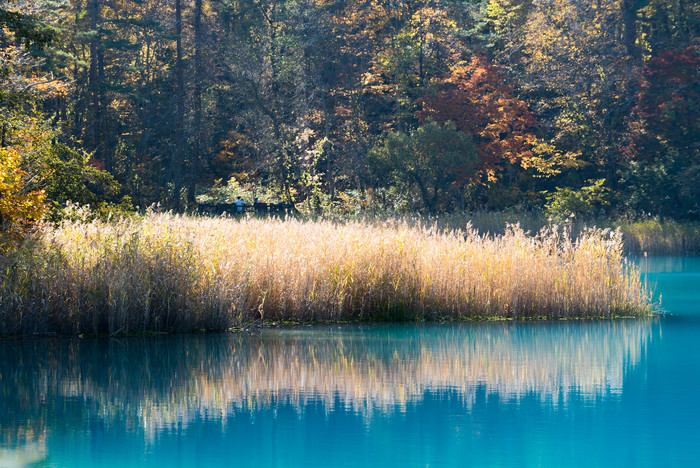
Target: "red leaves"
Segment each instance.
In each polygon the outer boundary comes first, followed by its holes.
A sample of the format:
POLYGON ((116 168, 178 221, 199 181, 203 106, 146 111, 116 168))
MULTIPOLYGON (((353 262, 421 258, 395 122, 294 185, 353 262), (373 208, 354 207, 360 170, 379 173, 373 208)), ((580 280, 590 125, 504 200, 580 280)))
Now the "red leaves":
POLYGON ((103 171, 105 170, 105 166, 104 162, 94 158, 92 158, 88 161, 88 165, 93 167, 99 170, 103 171))
POLYGON ((700 56, 696 47, 692 46, 685 49, 664 51, 648 61, 642 70, 643 78, 640 84, 641 92, 637 96, 637 103, 632 111, 629 126, 630 133, 627 146, 623 150, 627 156, 636 159, 653 159, 662 153, 668 152, 668 148, 673 148, 681 154, 687 155, 700 130, 698 118, 700 98, 700 76, 697 71, 700 64, 700 56))
POLYGON ((529 159, 533 156, 531 147, 535 138, 531 131, 536 124, 536 119, 525 102, 513 96, 513 88, 505 82, 505 78, 496 67, 488 63, 482 57, 474 56, 470 62, 452 67, 450 76, 443 80, 444 88, 434 95, 425 96, 418 101, 424 106, 417 116, 422 121, 429 117, 438 122, 453 121, 459 130, 470 132, 474 137, 480 162, 479 170, 492 181, 500 168, 500 163, 505 160, 526 168, 530 166, 529 159))

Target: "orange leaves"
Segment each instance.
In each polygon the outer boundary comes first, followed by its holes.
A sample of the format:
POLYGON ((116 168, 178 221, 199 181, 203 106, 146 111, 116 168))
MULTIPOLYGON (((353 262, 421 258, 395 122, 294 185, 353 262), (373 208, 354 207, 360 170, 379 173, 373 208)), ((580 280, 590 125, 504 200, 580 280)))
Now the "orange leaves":
POLYGON ((14 86, 22 86, 18 91, 36 94, 44 98, 60 97, 68 95, 69 85, 59 79, 56 79, 51 76, 33 76, 35 75, 27 77, 15 77, 17 82, 14 86))
POLYGON ((251 143, 246 135, 230 129, 225 140, 220 141, 222 150, 215 154, 213 158, 214 165, 217 168, 216 175, 223 175, 234 170, 242 170, 247 171, 251 170, 251 163, 248 157, 251 143))
POLYGON ((528 109, 526 103, 513 96, 513 88, 505 83, 505 79, 495 66, 488 63, 483 57, 474 56, 469 63, 462 63, 451 68, 451 73, 442 83, 446 86, 435 95, 425 96, 419 101, 423 104, 423 109, 417 113, 421 122, 429 117, 439 122, 453 121, 460 130, 467 131, 474 135, 481 166, 479 171, 492 181, 500 168, 500 163, 505 160, 524 168, 531 167, 532 148, 535 138, 531 132, 536 124, 535 116, 528 109))

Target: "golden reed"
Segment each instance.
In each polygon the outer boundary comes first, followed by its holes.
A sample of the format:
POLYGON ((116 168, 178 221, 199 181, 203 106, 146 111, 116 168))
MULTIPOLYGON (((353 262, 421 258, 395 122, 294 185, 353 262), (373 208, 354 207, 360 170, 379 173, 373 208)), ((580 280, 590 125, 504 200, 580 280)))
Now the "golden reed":
POLYGON ((141 218, 110 222, 65 222, 56 228, 46 228, 25 241, 20 249, 1 255, 0 335, 103 333, 113 334, 158 331, 220 330, 252 322, 279 321, 350 321, 485 318, 564 318, 645 315, 651 311, 649 294, 640 281, 640 275, 624 258, 620 231, 589 230, 572 240, 564 229, 546 229, 531 237, 514 225, 503 235, 487 238, 470 229, 445 232, 429 226, 416 226, 394 221, 369 223, 264 219, 197 218, 153 213, 141 218))

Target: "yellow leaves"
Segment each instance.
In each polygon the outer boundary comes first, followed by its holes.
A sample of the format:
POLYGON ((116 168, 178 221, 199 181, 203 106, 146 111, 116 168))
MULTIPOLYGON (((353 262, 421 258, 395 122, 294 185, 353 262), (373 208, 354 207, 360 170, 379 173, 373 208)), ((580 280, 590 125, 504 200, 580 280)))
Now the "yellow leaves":
POLYGON ((576 92, 580 87, 580 82, 594 83, 601 80, 609 80, 615 68, 614 61, 609 64, 602 65, 599 58, 602 49, 614 54, 624 52, 624 47, 616 36, 604 25, 619 22, 619 8, 614 0, 602 0, 598 2, 580 2, 572 0, 550 0, 536 3, 523 28, 523 49, 527 55, 527 69, 533 81, 560 94, 576 92), (596 3, 600 8, 592 7, 596 3))
POLYGON ((47 208, 45 201, 46 195, 41 188, 42 183, 51 172, 50 168, 45 164, 45 156, 51 149, 51 139, 53 134, 41 120, 31 117, 23 116, 6 122, 7 134, 5 140, 6 147, 0 148, 0 229, 7 230, 22 226, 41 219, 47 208))
POLYGON ((583 162, 579 160, 580 154, 569 151, 565 152, 559 150, 551 143, 541 140, 536 140, 532 150, 534 154, 530 161, 532 165, 543 177, 547 177, 561 173, 564 169, 573 169, 581 166, 583 162))
POLYGON ((397 84, 390 82, 390 80, 381 73, 371 71, 363 74, 361 82, 364 90, 364 92, 378 95, 391 93, 397 89, 397 84))
POLYGON ((505 18, 507 15, 507 13, 503 6, 497 1, 492 0, 488 4, 486 10, 487 16, 493 21, 495 25, 499 27, 505 22, 505 18))
POLYGON ((356 34, 360 35, 364 35, 370 39, 374 40, 381 36, 381 32, 389 26, 392 19, 392 12, 386 9, 380 2, 373 1, 368 3, 360 2, 348 2, 342 13, 334 16, 333 21, 340 28, 350 31, 356 30, 358 25, 363 25, 356 34))
POLYGON ((221 141, 221 146, 228 152, 232 152, 238 147, 242 145, 246 144, 246 136, 242 134, 232 130, 228 132, 226 139, 221 141))
POLYGON ((45 97, 58 97, 67 95, 68 91, 68 84, 49 75, 47 76, 42 76, 18 77, 15 87, 18 87, 17 91, 30 92, 45 97))
POLYGON ((45 197, 43 190, 28 191, 25 184, 26 172, 20 168, 21 156, 17 148, 0 148, 0 221, 3 229, 13 224, 37 220, 42 217, 46 208, 44 203, 45 197))
MULTIPOLYGON (((421 7, 413 15, 409 23, 412 28, 431 31, 457 31, 457 22, 449 16, 446 10, 430 7, 421 7)), ((443 36, 440 34, 430 34, 434 38, 443 36)))

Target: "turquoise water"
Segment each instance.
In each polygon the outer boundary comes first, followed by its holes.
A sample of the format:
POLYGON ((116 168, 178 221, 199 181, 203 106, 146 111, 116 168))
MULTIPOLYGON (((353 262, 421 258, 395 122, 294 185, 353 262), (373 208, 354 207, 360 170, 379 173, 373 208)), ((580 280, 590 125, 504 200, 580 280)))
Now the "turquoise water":
POLYGON ((301 327, 260 330, 248 333, 109 339, 33 339, 0 342, 0 466, 281 466, 645 466, 694 466, 700 459, 700 258, 652 258, 639 263, 648 270, 647 280, 661 297, 664 316, 641 320, 301 327))

